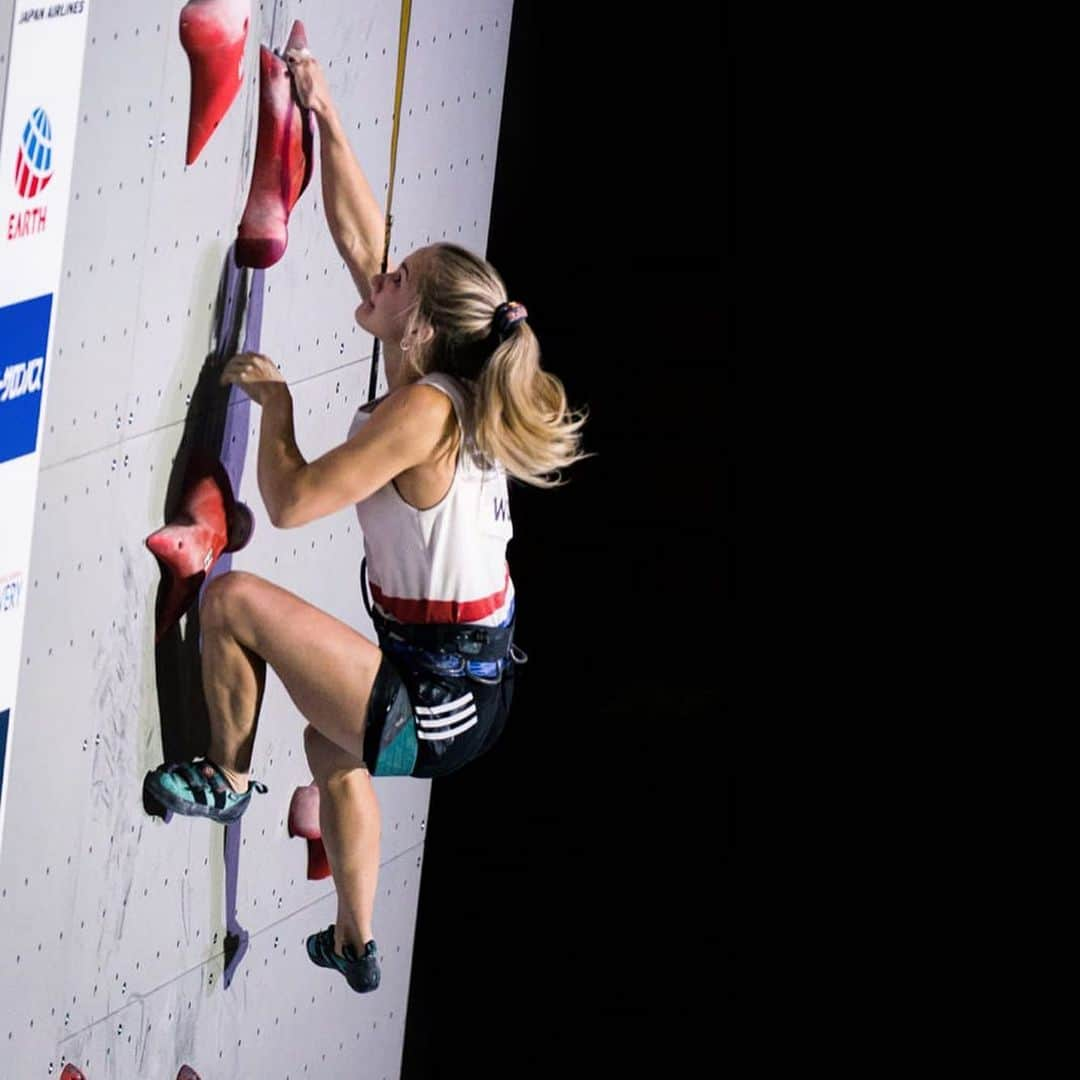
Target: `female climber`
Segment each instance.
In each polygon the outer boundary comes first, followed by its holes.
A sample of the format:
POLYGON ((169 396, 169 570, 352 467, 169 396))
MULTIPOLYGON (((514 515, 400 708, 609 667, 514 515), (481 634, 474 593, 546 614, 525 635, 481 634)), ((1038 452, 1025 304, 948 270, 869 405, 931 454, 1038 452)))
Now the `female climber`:
POLYGON ((156 770, 158 796, 178 812, 236 821, 261 783, 249 778, 257 716, 269 663, 306 719, 304 746, 320 799, 320 827, 338 896, 337 921, 307 940, 311 961, 342 972, 355 991, 373 990, 380 980, 373 919, 379 856, 380 817, 372 776, 438 777, 455 770, 489 750, 504 729, 513 694, 514 666, 527 658, 514 642, 515 591, 505 554, 512 531, 507 478, 546 489, 564 482, 559 471, 582 459, 580 430, 588 414, 569 411, 562 382, 542 368, 540 350, 521 303, 510 301, 502 279, 487 261, 454 244, 438 243, 418 249, 381 273, 385 220, 342 127, 321 67, 306 48, 285 54, 299 99, 318 119, 324 209, 330 231, 362 297, 355 321, 381 342, 389 393, 358 410, 343 444, 309 463, 295 445, 291 391, 273 361, 256 353, 239 353, 222 368, 221 383, 239 385, 261 408, 258 484, 273 525, 292 529, 355 505, 365 544, 360 584, 379 644, 283 588, 247 572, 221 574, 204 589, 200 610, 203 683, 213 730, 206 757, 156 770))

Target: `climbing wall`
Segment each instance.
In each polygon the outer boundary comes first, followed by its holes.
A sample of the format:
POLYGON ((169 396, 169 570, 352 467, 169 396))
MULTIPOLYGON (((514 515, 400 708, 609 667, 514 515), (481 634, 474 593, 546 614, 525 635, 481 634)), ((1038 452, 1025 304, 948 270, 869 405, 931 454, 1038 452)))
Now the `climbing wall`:
MULTIPOLYGON (((89 20, 76 132, 54 132, 54 152, 75 154, 39 438, 40 457, 14 707, 9 710, 0 820, 0 1080, 57 1077, 69 1062, 91 1080, 173 1080, 185 1064, 202 1079, 399 1076, 431 782, 391 778, 375 780, 383 814, 383 848, 374 932, 384 959, 380 990, 362 996, 306 958, 304 939, 337 917, 332 880, 308 880, 305 841, 287 836, 286 817, 292 791, 311 780, 301 741, 305 721, 270 669, 251 771, 270 787, 244 815, 231 881, 220 826, 201 819, 150 817, 142 806, 142 777, 164 759, 165 726, 177 714, 169 657, 154 645, 154 621, 161 571, 144 538, 163 525, 166 497, 221 318, 219 288, 251 180, 258 110, 258 46, 282 48, 294 19, 303 19, 312 51, 324 65, 350 140, 381 202, 394 183, 392 253, 395 262, 425 243, 445 238, 485 253, 513 0, 429 0, 411 5, 396 172, 389 174, 403 6, 389 0, 253 0, 240 93, 193 165, 184 165, 191 78, 177 29, 181 1, 84 0, 89 20), (246 951, 226 979, 227 908, 248 934, 246 951)), ((289 219, 288 249, 262 281, 261 349, 279 364, 294 396, 297 445, 310 461, 344 441, 355 410, 367 400, 374 341, 353 321, 357 292, 326 230, 318 166, 289 219)), ((260 410, 235 391, 225 407, 240 433, 237 496, 255 513, 255 536, 230 562, 288 589, 375 639, 358 588, 362 538, 352 509, 292 531, 272 527, 256 485, 260 410)), ((0 95, 7 79, 16 0, 0 0, 0 95)))

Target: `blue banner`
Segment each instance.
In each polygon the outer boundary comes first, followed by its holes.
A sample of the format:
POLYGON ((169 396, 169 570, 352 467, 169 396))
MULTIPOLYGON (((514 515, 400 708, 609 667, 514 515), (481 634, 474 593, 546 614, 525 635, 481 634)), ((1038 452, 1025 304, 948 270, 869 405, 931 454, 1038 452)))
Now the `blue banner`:
POLYGON ((35 452, 42 403, 50 317, 53 297, 52 293, 0 308, 0 463, 35 452))

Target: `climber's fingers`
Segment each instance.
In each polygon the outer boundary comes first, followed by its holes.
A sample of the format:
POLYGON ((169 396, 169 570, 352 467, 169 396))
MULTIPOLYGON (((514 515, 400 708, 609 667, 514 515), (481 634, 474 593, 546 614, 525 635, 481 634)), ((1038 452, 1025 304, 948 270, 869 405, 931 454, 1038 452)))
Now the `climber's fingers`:
POLYGON ((264 402, 269 394, 278 391, 272 384, 285 384, 285 378, 275 363, 264 355, 252 352, 246 352, 235 355, 227 362, 222 371, 220 382, 222 386, 232 384, 241 386, 250 397, 260 404, 264 402))
POLYGON ((300 49, 287 49, 284 55, 301 105, 321 113, 329 106, 330 96, 324 73, 321 66, 307 47, 300 49))

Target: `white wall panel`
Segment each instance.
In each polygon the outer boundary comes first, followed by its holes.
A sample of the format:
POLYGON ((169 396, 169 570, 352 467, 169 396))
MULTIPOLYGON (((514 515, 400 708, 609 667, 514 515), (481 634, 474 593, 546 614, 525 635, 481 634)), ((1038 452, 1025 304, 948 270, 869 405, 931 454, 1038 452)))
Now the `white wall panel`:
MULTIPOLYGON (((54 1054, 35 1075, 57 1075, 65 1061, 76 1062, 91 1080, 174 1080, 182 1063, 195 1068, 205 1080, 223 1076, 334 1080, 392 1080, 399 1075, 415 922, 419 853, 410 852, 383 864, 379 896, 388 912, 380 933, 383 980, 377 993, 356 996, 339 976, 309 964, 304 943, 311 926, 325 927, 336 918, 336 902, 331 894, 284 915, 252 936, 242 972, 227 989, 222 984, 221 932, 207 944, 205 960, 162 982, 145 966, 112 974, 115 1000, 108 1018, 85 1024, 73 1012, 62 1017, 64 1032, 54 1054)), ((171 942, 157 941, 164 957, 171 942)), ((106 992, 99 984, 96 997, 106 992)))
POLYGON ((446 239, 483 255, 486 251, 512 9, 511 0, 479 0, 466 4, 414 4, 398 154, 398 171, 393 207, 395 227, 391 250, 396 261, 422 245, 446 239))
MULTIPOLYGON (((221 985, 226 886, 222 827, 176 816, 168 825, 142 811, 141 778, 163 760, 153 621, 161 571, 143 540, 162 525, 165 494, 199 374, 212 350, 218 281, 247 198, 254 152, 260 42, 281 46, 294 18, 304 19, 311 49, 325 66, 350 139, 380 200, 388 191, 400 5, 382 0, 254 3, 242 90, 193 167, 184 166, 190 76, 176 26, 181 3, 92 0, 74 174, 57 311, 56 354, 42 430, 42 456, 0 872, 0 1080, 59 1074, 61 1060, 77 1062, 90 1078, 172 1078, 185 1060, 204 1076, 335 1077, 396 1077, 399 1069, 430 781, 376 780, 383 816, 382 872, 374 929, 384 956, 384 985, 364 997, 306 960, 304 938, 336 917, 332 881, 307 882, 305 842, 287 837, 286 816, 293 788, 310 780, 300 737, 305 721, 270 668, 251 772, 270 786, 243 818, 236 916, 251 940, 231 987, 221 985)), ((510 0, 414 4, 394 201, 393 258, 443 238, 485 252, 512 7, 510 0)), ((291 215, 286 256, 266 273, 261 349, 281 365, 294 396, 297 441, 309 461, 344 441, 355 409, 366 400, 373 341, 352 319, 359 297, 325 227, 319 167, 291 215)), ((257 488, 259 408, 252 405, 240 498, 256 513, 256 535, 231 566, 266 577, 374 638, 358 587, 362 538, 352 509, 287 532, 271 527, 257 488)), ((13 0, 0 0, 0 87, 5 75, 13 0)))

